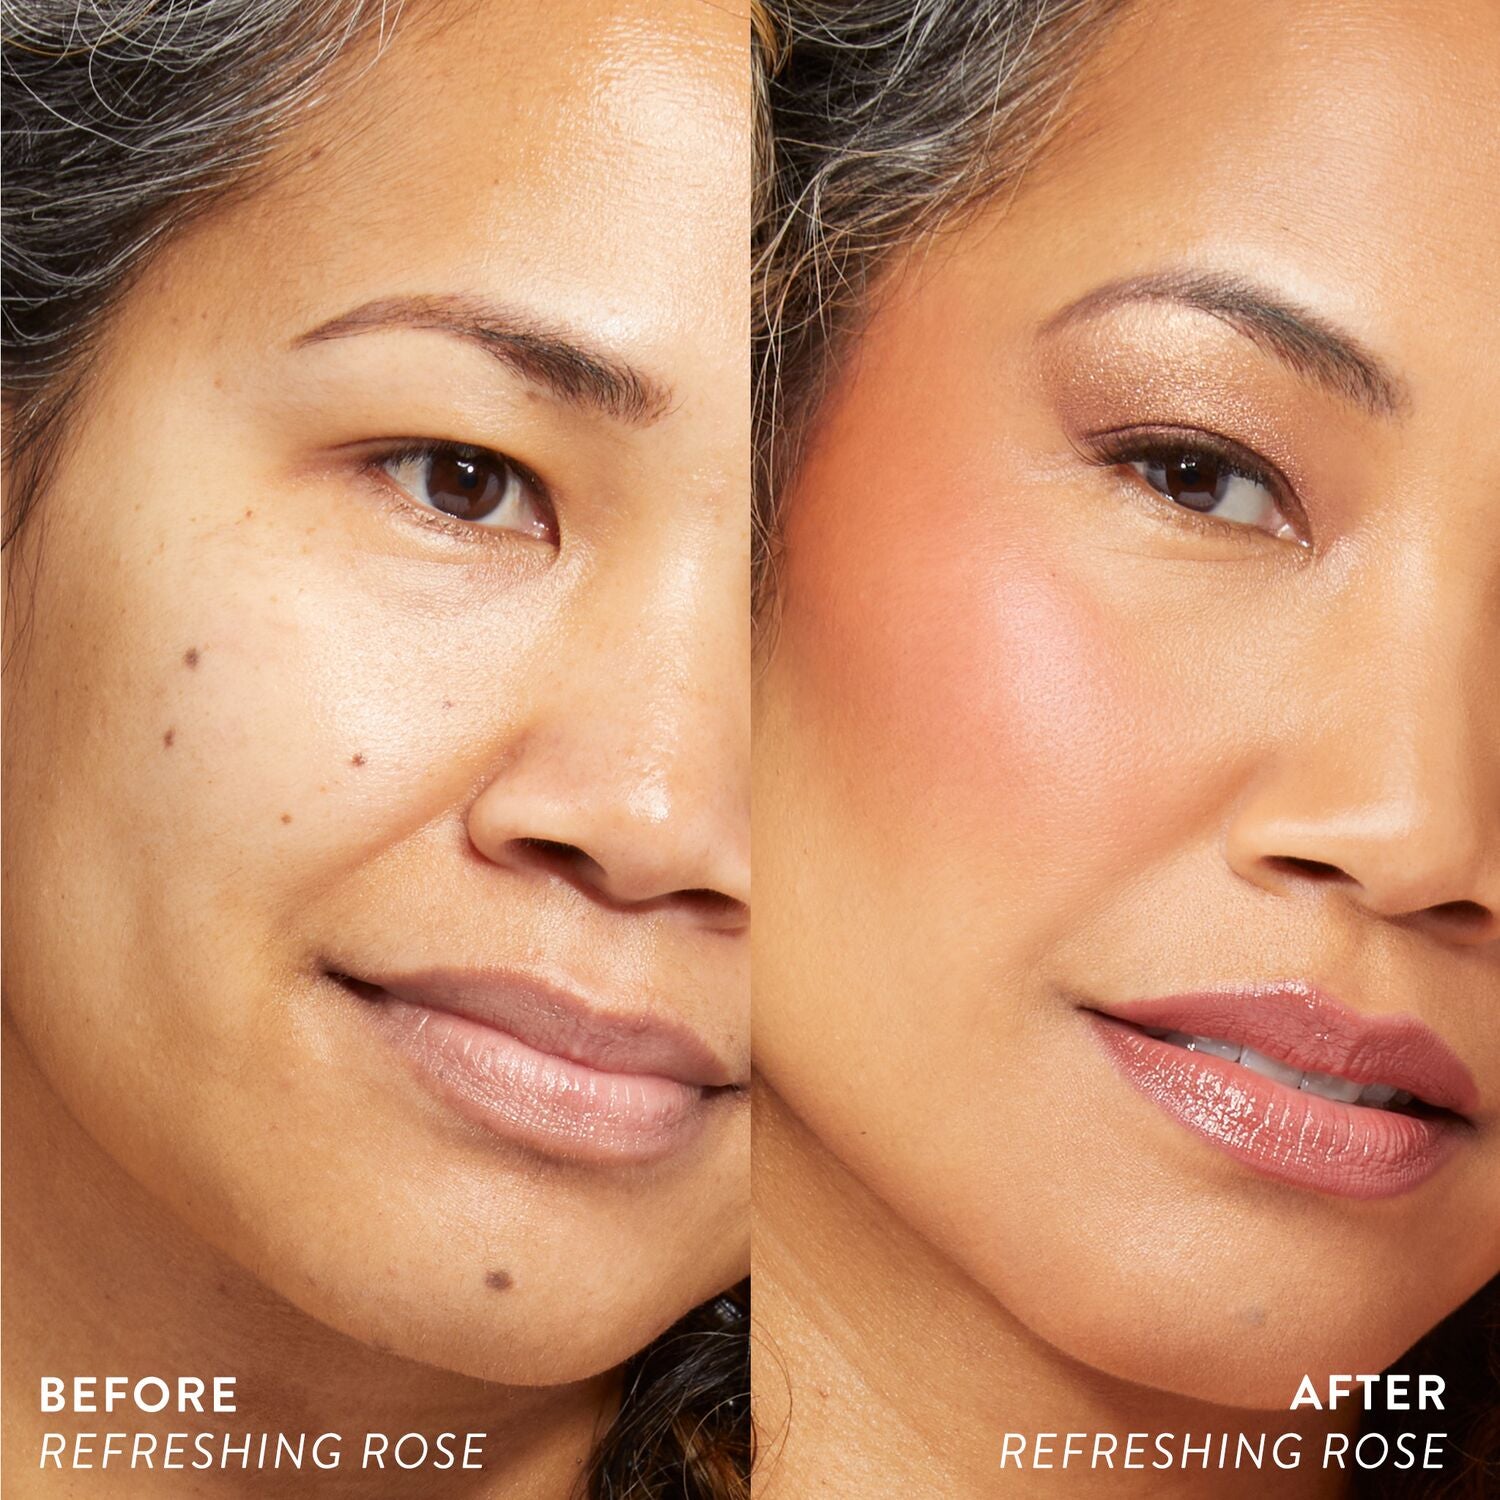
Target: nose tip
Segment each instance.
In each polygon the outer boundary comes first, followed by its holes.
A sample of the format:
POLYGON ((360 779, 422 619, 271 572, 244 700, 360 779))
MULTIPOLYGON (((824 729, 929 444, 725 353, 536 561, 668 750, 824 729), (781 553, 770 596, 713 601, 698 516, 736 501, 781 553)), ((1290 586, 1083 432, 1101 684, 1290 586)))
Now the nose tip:
POLYGON ((673 909, 714 927, 742 923, 749 903, 748 809, 741 818, 736 799, 722 778, 681 777, 695 784, 675 789, 660 774, 644 778, 624 762, 609 766, 607 774, 582 775, 579 762, 543 764, 531 755, 498 775, 474 800, 467 819, 470 842, 479 854, 495 865, 532 878, 561 879, 599 902, 624 910, 673 909))
POLYGON ((1500 903, 1496 859, 1471 825, 1430 818, 1400 819, 1349 809, 1331 810, 1327 818, 1302 821, 1240 819, 1231 837, 1230 863, 1250 880, 1281 892, 1322 887, 1338 892, 1372 917, 1422 928, 1445 940, 1467 945, 1482 945, 1500 938, 1500 903))

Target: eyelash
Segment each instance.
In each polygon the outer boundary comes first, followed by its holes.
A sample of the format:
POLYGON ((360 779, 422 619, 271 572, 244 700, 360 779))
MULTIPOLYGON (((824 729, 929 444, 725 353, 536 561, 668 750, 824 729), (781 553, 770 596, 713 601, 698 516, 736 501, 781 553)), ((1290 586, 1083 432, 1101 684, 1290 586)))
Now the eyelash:
MULTIPOLYGON (((1162 462, 1184 455, 1210 458, 1237 476, 1265 487, 1295 533, 1300 545, 1311 545, 1306 513, 1292 485, 1275 465, 1242 445, 1219 434, 1198 428, 1138 427, 1091 434, 1085 439, 1088 460, 1100 466, 1121 467, 1144 461, 1162 462)), ((1152 493, 1181 523, 1198 528, 1209 526, 1217 533, 1230 532, 1264 536, 1253 528, 1179 507, 1152 489, 1152 493)))
POLYGON ((464 520, 418 502, 409 497, 386 471, 388 467, 446 457, 463 458, 478 455, 508 466, 532 492, 551 518, 554 529, 558 528, 557 513, 549 488, 528 466, 500 450, 454 440, 412 439, 392 443, 367 452, 360 460, 360 470, 366 478, 379 485, 383 494, 404 518, 457 539, 473 542, 476 533, 515 537, 520 533, 464 520))

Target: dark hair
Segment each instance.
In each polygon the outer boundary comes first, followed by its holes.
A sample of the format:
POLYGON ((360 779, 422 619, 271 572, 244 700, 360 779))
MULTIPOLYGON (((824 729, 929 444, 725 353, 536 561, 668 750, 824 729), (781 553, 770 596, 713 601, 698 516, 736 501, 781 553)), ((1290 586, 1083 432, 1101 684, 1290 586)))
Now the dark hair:
MULTIPOLYGON (((964 222, 972 212, 1015 188, 1059 124, 1071 84, 1091 45, 1125 0, 766 0, 756 21, 759 130, 752 267, 757 614, 769 614, 780 508, 846 344, 857 334, 891 258, 923 237, 964 222)), ((1457 1461, 1447 1473, 1378 1469, 1357 1479, 1364 1500, 1472 1500, 1500 1492, 1500 1281, 1492 1281, 1398 1362, 1395 1369, 1446 1377, 1448 1410, 1440 1415, 1457 1461)), ((1411 1431, 1413 1414, 1376 1412, 1366 1422, 1366 1431, 1411 1431)))
MULTIPOLYGON (((1445 1381, 1443 1411, 1391 1411, 1381 1408, 1367 1414, 1362 1431, 1382 1434, 1393 1440, 1398 1433, 1445 1433, 1448 1439, 1439 1449, 1445 1460, 1443 1469, 1425 1473, 1384 1466, 1357 1475, 1356 1495, 1362 1500, 1482 1500, 1500 1494, 1500 1277, 1496 1277, 1429 1333, 1391 1367, 1395 1373, 1440 1375, 1445 1381)), ((1415 1377, 1408 1388, 1416 1391, 1415 1377)))
POLYGON ((599 1448, 589 1480, 588 1500, 748 1500, 753 1438, 750 1413, 750 1291, 748 1280, 691 1312, 626 1365, 621 1413, 599 1448))
MULTIPOLYGON (((3 112, 6 188, 3 207, 3 353, 7 408, 6 459, 11 479, 3 539, 9 544, 34 503, 111 311, 157 249, 201 213, 255 187, 286 130, 333 86, 329 69, 363 42, 376 57, 400 10, 399 0, 23 0, 4 9, 3 112)), ((621 1411, 599 1446, 587 1483, 596 1500, 741 1500, 747 1493, 750 1448, 748 1290, 743 1286, 698 1308, 627 1364, 621 1411)))

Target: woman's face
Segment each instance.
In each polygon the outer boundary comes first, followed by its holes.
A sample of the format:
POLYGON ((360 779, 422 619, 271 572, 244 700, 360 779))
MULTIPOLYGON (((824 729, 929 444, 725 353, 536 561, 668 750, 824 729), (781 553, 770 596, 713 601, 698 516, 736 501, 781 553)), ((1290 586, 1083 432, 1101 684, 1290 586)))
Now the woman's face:
POLYGON ((1284 1408, 1304 1370, 1379 1370, 1500 1268, 1500 581, 1500 366, 1493 357, 1500 292, 1500 117, 1492 84, 1500 17, 1481 3, 1209 5, 1141 5, 1097 46, 1054 147, 1011 205, 911 258, 873 315, 789 500, 780 630, 757 691, 757 1058, 767 1084, 849 1170, 1045 1341, 1115 1376, 1229 1403, 1284 1408), (1447 1107, 1430 1120, 1372 1105, 1397 1087, 1447 1107))
POLYGON ((122 304, 15 564, 7 713, 7 989, 15 1031, 46 1082, 103 1150, 197 1234, 313 1316, 360 1338, 488 1379, 539 1384, 581 1378, 620 1362, 683 1312, 741 1276, 747 1262, 748 854, 746 123, 745 20, 714 5, 576 2, 409 12, 387 51, 351 60, 334 99, 294 128, 270 186, 218 210, 169 246, 122 304))

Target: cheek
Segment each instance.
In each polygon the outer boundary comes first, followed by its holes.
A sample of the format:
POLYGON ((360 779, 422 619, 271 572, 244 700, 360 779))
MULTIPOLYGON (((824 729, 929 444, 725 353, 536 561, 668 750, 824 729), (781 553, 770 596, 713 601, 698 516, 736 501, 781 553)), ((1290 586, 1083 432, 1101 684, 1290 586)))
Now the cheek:
POLYGON ((966 546, 961 532, 907 547, 871 546, 842 526, 821 535, 813 517, 789 550, 792 599, 784 632, 798 678, 798 715, 814 729, 815 753, 834 771, 842 796, 865 805, 850 826, 886 828, 890 849, 940 885, 955 878, 1027 889, 1038 912, 1061 899, 1060 886, 1088 885, 1144 858, 1163 829, 1162 764, 1185 710, 1179 686, 1093 594, 1088 580, 1060 567, 1039 540, 997 550, 966 546))

